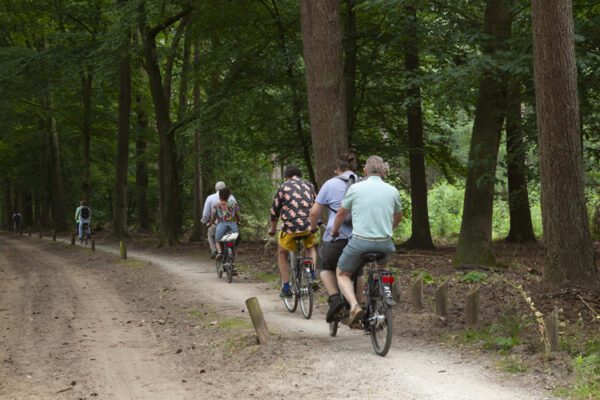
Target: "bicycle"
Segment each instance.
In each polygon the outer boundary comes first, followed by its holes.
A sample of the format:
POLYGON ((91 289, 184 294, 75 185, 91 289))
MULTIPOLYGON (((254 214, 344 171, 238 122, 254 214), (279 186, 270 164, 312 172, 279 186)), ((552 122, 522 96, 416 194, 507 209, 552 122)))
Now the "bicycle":
POLYGON ((289 283, 292 296, 283 298, 284 304, 287 310, 291 313, 295 312, 299 303, 303 315, 305 319, 310 319, 312 315, 314 302, 313 284, 314 266, 312 258, 305 256, 305 249, 303 243, 307 236, 295 237, 296 247, 296 251, 289 253, 289 283))
POLYGON ((216 262, 216 269, 218 278, 222 278, 223 272, 226 272, 227 282, 232 284, 233 276, 237 275, 235 267, 235 262, 236 244, 239 237, 239 232, 231 232, 223 236, 224 237, 219 241, 222 243, 224 250, 222 256, 216 262))
MULTIPOLYGON (((362 317, 359 322, 360 328, 370 335, 372 344, 376 354, 383 357, 387 354, 390 348, 392 340, 393 323, 392 316, 392 308, 396 303, 392 294, 392 286, 395 280, 394 274, 386 270, 378 268, 375 264, 385 257, 385 253, 377 252, 368 252, 361 255, 361 259, 365 264, 365 268, 368 276, 364 288, 365 304, 363 308, 364 312, 362 317)), ((341 312, 336 315, 334 320, 329 323, 329 330, 332 337, 337 335, 339 323, 343 322, 349 318, 350 307, 344 298, 345 305, 341 312)), ((356 291, 358 273, 352 276, 356 291)))
POLYGON ((89 223, 85 222, 83 224, 82 230, 84 234, 83 235, 80 239, 80 244, 84 244, 82 243, 85 242, 86 247, 91 239, 91 232, 89 228, 89 223))

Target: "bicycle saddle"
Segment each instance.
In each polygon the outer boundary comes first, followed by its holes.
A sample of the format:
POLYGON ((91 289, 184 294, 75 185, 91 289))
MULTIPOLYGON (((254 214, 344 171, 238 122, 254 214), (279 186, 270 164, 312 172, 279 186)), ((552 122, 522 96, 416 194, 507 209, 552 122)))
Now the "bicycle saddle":
POLYGON ((365 262, 379 261, 383 259, 386 255, 385 253, 379 252, 369 252, 361 254, 361 260, 365 262))
POLYGON ((227 234, 226 234, 222 237, 221 242, 229 242, 237 240, 239 236, 239 233, 237 232, 231 232, 227 234))

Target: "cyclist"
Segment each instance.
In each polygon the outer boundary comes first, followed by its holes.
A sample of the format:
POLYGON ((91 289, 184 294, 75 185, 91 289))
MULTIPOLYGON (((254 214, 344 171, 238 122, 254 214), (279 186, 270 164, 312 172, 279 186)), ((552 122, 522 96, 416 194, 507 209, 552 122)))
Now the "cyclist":
POLYGON ((350 305, 350 318, 349 325, 356 323, 361 317, 363 311, 357 301, 351 279, 353 272, 362 265, 360 255, 366 252, 379 252, 386 253, 386 257, 380 263, 385 263, 390 253, 396 251, 392 239, 393 231, 399 223, 402 217, 401 202, 398 190, 383 181, 387 171, 386 165, 380 156, 369 156, 363 171, 368 178, 351 186, 345 196, 335 218, 331 235, 336 238, 341 234, 340 230, 347 214, 351 212, 353 228, 352 236, 343 251, 338 262, 337 274, 338 284, 343 295, 350 305))
POLYGON ((283 223, 278 240, 278 264, 282 281, 281 298, 292 296, 289 283, 289 267, 288 252, 296 250, 295 238, 304 237, 304 244, 306 251, 306 255, 315 261, 315 252, 314 245, 315 235, 309 231, 309 214, 315 198, 315 190, 311 183, 302 179, 302 174, 299 168, 295 166, 287 166, 284 173, 285 182, 279 186, 272 202, 269 235, 275 235, 277 223, 280 217, 283 223))
POLYGON ((231 193, 228 188, 224 188, 218 191, 219 197, 219 202, 212 207, 210 224, 215 226, 215 233, 216 247, 218 252, 216 256, 219 260, 223 253, 222 243, 220 242, 225 234, 232 232, 239 232, 238 225, 240 221, 239 212, 239 207, 235 201, 230 201, 231 193))
MULTIPOLYGON (((358 181, 356 173, 356 158, 354 154, 348 153, 341 156, 336 163, 335 176, 324 183, 317 196, 310 213, 310 232, 317 232, 317 221, 325 209, 329 210, 326 228, 319 250, 319 262, 320 277, 329 296, 329 307, 326 317, 326 322, 331 322, 332 318, 344 304, 337 285, 336 272, 338 260, 352 233, 352 223, 350 219, 346 218, 340 228, 340 234, 338 239, 333 241, 331 235, 334 220, 346 192, 352 184, 358 181)), ((362 282, 359 282, 357 287, 362 288, 362 282)))
POLYGON ((85 233, 88 238, 91 234, 90 226, 92 211, 87 205, 86 201, 82 200, 79 207, 76 210, 75 215, 75 219, 77 226, 78 236, 80 240, 83 240, 83 226, 87 223, 87 229, 85 233))
POLYGON ((12 219, 14 230, 14 232, 20 233, 20 225, 22 217, 20 213, 15 211, 13 211, 12 219))
MULTIPOLYGON (((217 249, 215 239, 216 230, 216 226, 210 223, 211 215, 212 210, 215 204, 219 203, 219 190, 226 188, 226 183, 220 181, 215 184, 215 190, 216 192, 208 196, 205 201, 201 221, 202 223, 207 224, 208 229, 207 232, 207 237, 210 248, 211 254, 211 258, 215 258, 217 254, 217 249)), ((236 202, 235 196, 231 195, 228 201, 236 202)))

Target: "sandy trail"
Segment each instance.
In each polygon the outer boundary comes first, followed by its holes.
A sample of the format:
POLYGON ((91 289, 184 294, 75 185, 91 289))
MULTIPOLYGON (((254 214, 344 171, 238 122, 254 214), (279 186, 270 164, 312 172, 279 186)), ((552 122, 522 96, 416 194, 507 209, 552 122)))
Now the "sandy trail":
MULTIPOLYGON (((305 320, 299 312, 289 314, 275 294, 266 284, 242 283, 239 279, 230 284, 216 277, 213 262, 207 259, 194 260, 184 255, 168 257, 130 250, 129 257, 153 263, 171 275, 175 284, 200 296, 220 308, 243 309, 247 297, 258 296, 270 330, 291 338, 298 338, 298 358, 241 376, 232 375, 232 386, 208 387, 200 383, 183 387, 175 367, 162 352, 164 345, 148 326, 128 322, 137 320, 130 307, 105 280, 101 273, 96 273, 44 251, 32 240, 15 240, 0 236, 0 286, 4 289, 0 298, 1 343, 0 348, 0 377, 0 399, 85 398, 101 392, 101 398, 130 399, 242 398, 275 398, 298 399, 310 396, 329 399, 479 399, 522 400, 551 398, 546 394, 533 388, 520 387, 516 381, 506 380, 467 357, 403 338, 396 338, 386 358, 374 355, 369 337, 341 326, 337 338, 331 338, 322 314, 316 312, 311 320, 305 320), (314 347, 303 350, 301 342, 309 338, 314 347), (70 389, 70 381, 71 377, 77 384, 70 389)), ((117 254, 117 250, 97 245, 99 251, 117 254)))

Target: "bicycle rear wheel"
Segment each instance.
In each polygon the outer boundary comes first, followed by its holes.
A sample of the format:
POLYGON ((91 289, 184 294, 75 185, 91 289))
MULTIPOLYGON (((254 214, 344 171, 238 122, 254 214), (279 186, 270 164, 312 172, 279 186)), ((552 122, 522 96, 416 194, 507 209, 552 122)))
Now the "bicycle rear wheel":
POLYGON ((378 296, 372 299, 371 310, 371 314, 369 319, 371 324, 370 331, 371 340, 375 353, 383 357, 387 354, 390 348, 392 340, 392 308, 384 300, 380 292, 378 296))
POLYGON ((215 262, 216 268, 216 270, 218 278, 221 278, 223 274, 223 265, 220 259, 215 262))
POLYGON ((333 322, 329 322, 329 333, 331 337, 335 337, 337 334, 339 323, 339 321, 331 321, 333 322))
POLYGON ((307 265, 298 265, 299 268, 302 268, 302 272, 303 273, 299 274, 300 280, 298 284, 300 296, 300 305, 302 313, 305 319, 310 319, 312 315, 313 307, 314 296, 312 286, 312 278, 310 272, 311 268, 307 271, 307 265))
MULTIPOLYGON (((292 297, 284 297, 283 300, 285 307, 289 312, 293 313, 296 309, 298 304, 298 300, 296 288, 296 276, 295 269, 296 261, 296 257, 295 253, 291 252, 289 254, 289 265, 288 269, 290 290, 292 293, 292 297)), ((283 285, 281 283, 280 287, 283 285)))
POLYGON ((233 275, 233 255, 231 254, 231 250, 228 250, 226 254, 225 255, 225 264, 224 264, 226 272, 227 277, 227 281, 228 283, 232 283, 233 275))

